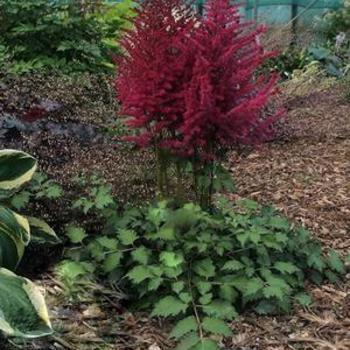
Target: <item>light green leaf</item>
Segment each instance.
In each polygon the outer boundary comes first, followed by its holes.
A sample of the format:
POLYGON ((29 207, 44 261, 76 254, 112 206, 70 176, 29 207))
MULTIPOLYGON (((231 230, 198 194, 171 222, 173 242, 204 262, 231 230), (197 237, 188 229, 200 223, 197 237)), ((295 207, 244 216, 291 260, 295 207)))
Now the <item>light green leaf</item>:
POLYGON ((219 291, 219 295, 222 299, 227 301, 233 304, 236 300, 238 296, 238 292, 231 286, 227 284, 224 284, 220 286, 219 291))
POLYGON ((138 238, 136 232, 133 230, 129 230, 123 229, 118 231, 118 236, 120 240, 123 245, 132 245, 137 239, 138 238))
POLYGON ((309 266, 314 268, 321 272, 324 270, 325 266, 325 262, 324 262, 322 257, 318 251, 315 251, 308 255, 307 262, 309 266))
POLYGON ((228 302, 223 300, 217 299, 218 300, 213 300, 210 304, 203 307, 203 310, 208 316, 231 320, 237 317, 237 313, 234 307, 228 302))
POLYGON ((159 277, 154 277, 156 278, 153 278, 149 281, 147 290, 149 291, 153 291, 158 289, 162 283, 163 282, 163 278, 159 277))
POLYGON ((184 286, 185 288, 185 283, 183 281, 180 281, 172 283, 172 289, 175 293, 179 294, 182 290, 183 292, 184 286))
POLYGON ((268 286, 263 289, 263 293, 266 298, 270 298, 275 297, 279 299, 279 300, 283 300, 285 296, 283 289, 280 288, 276 286, 268 286))
POLYGON ((329 254, 329 266, 335 271, 341 274, 343 274, 345 273, 345 269, 344 264, 341 259, 339 255, 335 250, 331 250, 329 254))
POLYGON ((75 244, 80 243, 87 237, 87 235, 85 231, 82 227, 73 226, 69 226, 67 229, 66 235, 69 237, 71 242, 75 244))
POLYGON ((126 276, 132 281, 137 284, 138 284, 142 282, 147 279, 151 278, 153 276, 150 270, 146 267, 142 265, 140 265, 135 267, 130 271, 128 272, 126 276))
POLYGON ((245 245, 247 242, 249 238, 249 232, 247 232, 237 235, 237 238, 239 242, 240 242, 242 247, 245 247, 245 245))
POLYGON ((113 251, 117 249, 118 245, 118 240, 113 238, 108 238, 107 236, 104 236, 97 238, 97 242, 103 247, 110 251, 113 251))
POLYGON ((237 271, 243 269, 245 267, 240 261, 236 260, 231 260, 227 262, 226 262, 222 268, 222 270, 237 271))
POLYGON ((288 262, 279 261, 274 264, 274 268, 284 274, 286 273, 288 274, 292 274, 300 270, 299 268, 292 263, 288 262))
POLYGON ((312 301, 312 299, 309 294, 304 293, 300 293, 296 295, 295 294, 295 299, 303 306, 307 306, 311 305, 312 301))
POLYGON ((215 275, 215 266, 210 258, 207 258, 196 262, 194 265, 193 270, 200 276, 208 278, 216 276, 215 275))
POLYGON ((175 349, 176 350, 193 350, 193 348, 200 340, 199 335, 198 337, 197 333, 191 333, 183 338, 180 343, 179 343, 175 349))
POLYGON ((142 246, 134 250, 131 254, 133 258, 134 261, 139 263, 145 265, 148 263, 150 255, 150 253, 146 248, 142 246))
POLYGON ((190 332, 197 331, 198 327, 195 317, 191 316, 188 317, 179 321, 172 330, 170 334, 170 337, 177 339, 179 339, 190 332))
POLYGON ((259 278, 251 278, 253 279, 249 279, 248 283, 246 285, 245 289, 244 296, 249 297, 256 295, 264 286, 263 281, 259 278))
POLYGON ((18 210, 23 208, 29 203, 31 195, 29 192, 25 191, 21 191, 21 192, 13 196, 11 200, 11 204, 14 208, 18 210))
POLYGON ((183 302, 187 304, 188 303, 192 300, 192 299, 191 295, 187 292, 183 292, 179 294, 179 297, 183 302))
POLYGON ((164 316, 162 317, 176 316, 186 311, 188 307, 188 304, 183 302, 179 299, 172 296, 167 296, 158 301, 155 306, 151 315, 154 316, 164 316))
POLYGON ((164 265, 168 267, 176 267, 182 264, 184 260, 183 255, 178 253, 170 252, 162 252, 160 255, 160 261, 163 262, 164 265))
POLYGON ((196 283, 196 286, 201 295, 203 295, 209 292, 212 288, 212 284, 209 282, 201 281, 196 283))
POLYGON ((209 293, 205 294, 199 298, 199 303, 202 305, 207 305, 211 302, 213 298, 213 294, 212 293, 209 293))
POLYGON ((162 226, 157 234, 157 238, 158 237, 163 240, 168 241, 170 241, 175 239, 175 231, 174 227, 170 226, 162 226))
POLYGON ((107 206, 114 203, 114 202, 113 198, 110 192, 111 192, 111 188, 108 186, 100 186, 98 189, 95 199, 95 204, 97 209, 103 209, 107 207, 109 207, 107 206))
POLYGON ((20 277, 5 269, 0 269, 0 328, 6 335, 28 338, 36 338, 46 336, 52 334, 52 330, 48 314, 44 299, 39 290, 32 282, 27 279, 20 277))
POLYGON ((108 254, 104 262, 103 266, 103 270, 107 273, 111 272, 112 271, 119 266, 121 258, 122 258, 122 253, 120 252, 114 252, 116 253, 108 254))
POLYGON ((232 331, 223 320, 215 318, 204 317, 202 324, 204 330, 211 333, 226 336, 232 335, 232 331))
POLYGON ((46 190, 45 196, 49 199, 56 199, 61 197, 63 192, 61 187, 59 185, 55 184, 50 184, 46 190))
POLYGON ((73 280, 82 275, 86 274, 87 271, 83 264, 77 262, 71 261, 64 261, 58 266, 57 271, 60 276, 63 276, 68 279, 73 280))
POLYGON ((219 350, 220 348, 217 343, 213 340, 209 339, 202 339, 191 349, 194 350, 219 350))
POLYGON ((275 216, 270 219, 269 224, 272 227, 276 229, 283 230, 288 230, 290 227, 290 225, 287 219, 279 216, 275 216))

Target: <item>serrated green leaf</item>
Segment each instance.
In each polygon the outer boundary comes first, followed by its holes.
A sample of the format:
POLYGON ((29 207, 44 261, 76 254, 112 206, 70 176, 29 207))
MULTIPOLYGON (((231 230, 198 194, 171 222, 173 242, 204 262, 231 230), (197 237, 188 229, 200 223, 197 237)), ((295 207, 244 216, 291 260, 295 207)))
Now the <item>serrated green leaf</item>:
POLYGON ((232 331, 223 320, 215 318, 204 317, 202 324, 203 328, 203 329, 210 333, 226 336, 232 335, 232 331))
POLYGON ((294 298, 298 301, 300 305, 304 306, 308 306, 311 305, 312 301, 312 300, 311 296, 305 293, 298 293, 294 298))
POLYGON ((182 254, 171 252, 162 252, 160 255, 160 260, 165 266, 174 268, 177 267, 183 263, 184 259, 182 254))
POLYGON ((128 246, 128 245, 132 245, 137 239, 138 238, 136 232, 133 230, 129 230, 123 229, 118 232, 118 236, 122 244, 128 246))
POLYGON ((220 349, 218 345, 214 340, 208 339, 203 339, 199 341, 191 350, 218 350, 220 349))
POLYGON ((172 289, 175 293, 179 294, 184 288, 185 287, 185 283, 183 281, 180 281, 172 283, 172 289))
POLYGON ((276 304, 275 300, 271 301, 272 300, 262 300, 255 308, 255 310, 258 314, 263 315, 267 315, 276 312, 276 304))
POLYGON ((245 247, 245 245, 247 242, 249 238, 249 232, 247 232, 237 235, 237 238, 239 242, 240 242, 242 247, 245 247))
POLYGON ((315 251, 308 255, 307 262, 309 267, 312 267, 316 269, 321 272, 323 271, 325 267, 325 263, 320 252, 316 251, 315 251))
POLYGON ((64 261, 57 267, 58 274, 72 280, 76 279, 77 277, 83 275, 87 272, 83 264, 72 261, 64 261))
POLYGON ((288 262, 279 261, 274 264, 274 268, 282 273, 292 274, 300 270, 299 268, 292 263, 288 262))
POLYGON ((75 244, 80 243, 87 237, 87 235, 84 229, 80 227, 74 226, 69 226, 67 229, 66 235, 68 236, 71 242, 75 244))
POLYGON ((345 269, 344 264, 339 255, 335 250, 331 250, 329 254, 329 264, 330 268, 337 272, 341 274, 343 274, 345 273, 345 269))
POLYGON ((285 296, 283 289, 280 288, 275 286, 268 286, 264 288, 263 289, 263 295, 267 298, 271 298, 275 297, 280 300, 283 300, 285 296))
POLYGON ((146 267, 142 265, 140 265, 135 267, 130 271, 128 272, 126 276, 132 281, 137 284, 141 283, 143 281, 152 277, 152 274, 150 270, 146 267))
POLYGON ((215 275, 215 266, 210 258, 207 258, 196 262, 194 265, 193 269, 197 275, 208 278, 216 276, 215 275))
POLYGON ((224 284, 220 286, 219 291, 219 295, 222 299, 227 301, 233 304, 236 300, 238 296, 238 292, 231 286, 226 284, 224 284))
POLYGON ((185 303, 188 304, 192 299, 191 295, 187 292, 183 292, 179 294, 179 298, 185 303))
POLYGON ((150 254, 149 250, 148 250, 144 247, 140 247, 131 252, 131 255, 134 261, 139 263, 145 265, 147 264, 149 260, 150 254))
POLYGON ((107 207, 109 205, 114 203, 114 201, 112 195, 110 194, 111 190, 112 189, 108 186, 100 186, 97 190, 97 192, 95 198, 95 204, 97 209, 103 209, 107 207))
POLYGON ((161 239, 166 241, 170 241, 175 239, 175 231, 174 227, 170 226, 162 226, 157 234, 157 236, 161 239))
POLYGON ((195 333, 191 333, 183 338, 180 343, 176 346, 175 350, 193 350, 193 348, 200 340, 199 336, 195 333))
POLYGON ((252 278, 251 280, 250 278, 245 287, 244 296, 249 297, 251 297, 257 294, 264 286, 263 281, 259 278, 252 278))
POLYGON ((210 282, 200 281, 196 283, 196 286, 201 295, 203 295, 209 292, 212 288, 212 284, 210 282))
POLYGON ((103 270, 107 273, 111 272, 112 271, 119 266, 121 258, 122 258, 122 253, 120 252, 114 252, 116 253, 108 254, 103 264, 103 270))
POLYGON ((222 268, 222 270, 237 271, 243 269, 245 267, 240 261, 236 260, 231 260, 227 262, 226 262, 222 268))
POLYGON ((276 297, 278 299, 282 301, 285 297, 290 291, 291 289, 287 282, 283 279, 272 275, 267 275, 269 276, 264 276, 266 277, 266 281, 268 285, 263 289, 263 293, 266 298, 276 297))
POLYGON ((154 316, 164 316, 162 317, 176 316, 186 311, 188 307, 188 304, 183 302, 179 299, 172 296, 168 296, 164 298, 163 298, 157 302, 153 310, 151 315, 154 316))
POLYGON ((103 236, 98 238, 97 237, 97 242, 103 247, 111 251, 116 250, 118 245, 118 240, 111 238, 106 237, 108 236, 103 236))
POLYGON ((63 192, 62 188, 59 185, 55 184, 50 184, 46 190, 45 197, 47 197, 49 199, 56 199, 61 197, 63 192))
POLYGON ((223 300, 217 299, 215 300, 214 300, 208 305, 203 306, 203 312, 207 314, 209 316, 216 317, 218 318, 231 320, 237 317, 237 313, 234 307, 228 302, 223 300))
POLYGON ((13 196, 11 200, 11 204, 14 208, 18 210, 23 208, 27 206, 30 200, 31 195, 29 192, 25 191, 21 191, 21 192, 13 196))
POLYGON ((163 282, 163 278, 159 277, 154 277, 156 278, 152 278, 148 284, 148 286, 147 290, 149 291, 153 291, 158 289, 162 283, 163 282))
POLYGON ((207 305, 211 302, 213 298, 213 294, 212 293, 208 293, 204 295, 199 298, 199 303, 202 305, 207 305))
POLYGON ((175 325, 170 334, 170 337, 177 339, 179 339, 190 332, 197 331, 198 327, 197 321, 196 321, 195 317, 191 316, 188 317, 180 321, 175 325))
POLYGON ((287 219, 279 216, 273 216, 269 221, 269 225, 274 228, 276 229, 283 230, 288 230, 290 227, 290 225, 287 219))

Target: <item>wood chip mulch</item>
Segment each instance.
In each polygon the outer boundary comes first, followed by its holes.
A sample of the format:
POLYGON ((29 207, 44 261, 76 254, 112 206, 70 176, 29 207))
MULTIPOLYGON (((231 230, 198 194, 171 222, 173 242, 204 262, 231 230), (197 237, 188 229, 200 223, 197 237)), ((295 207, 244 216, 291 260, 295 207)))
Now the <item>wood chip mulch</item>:
MULTIPOLYGON (((294 222, 303 224, 328 247, 332 247, 346 256, 350 251, 350 105, 335 88, 325 92, 320 92, 286 103, 288 110, 287 117, 279 137, 274 141, 246 154, 232 154, 230 166, 236 182, 237 193, 231 198, 247 197, 276 206, 294 222)), ((340 285, 307 286, 314 299, 314 304, 308 309, 296 308, 290 316, 262 317, 253 314, 245 314, 233 323, 234 337, 222 340, 222 348, 240 350, 350 350, 350 273, 340 285)), ((40 282, 46 289, 57 334, 48 342, 28 343, 23 349, 33 350, 78 349, 84 350, 97 349, 137 349, 160 350, 174 348, 167 338, 168 325, 153 321, 142 315, 134 315, 120 310, 119 301, 110 293, 99 306, 93 301, 86 301, 73 307, 57 297, 62 294, 60 283, 47 274, 40 282)), ((135 189, 141 196, 144 190, 147 198, 153 186, 151 179, 145 189, 142 180, 152 173, 152 160, 142 153, 131 159, 107 143, 102 150, 98 145, 88 148, 75 145, 69 149, 63 145, 55 149, 58 141, 53 139, 47 149, 67 156, 67 161, 49 166, 49 174, 59 179, 62 174, 74 175, 83 169, 88 171, 99 169, 114 185, 117 192, 121 185, 127 190, 135 189), (130 174, 130 167, 135 170, 130 174)), ((26 143, 27 150, 36 149, 37 154, 44 156, 45 150, 32 140, 26 143)))

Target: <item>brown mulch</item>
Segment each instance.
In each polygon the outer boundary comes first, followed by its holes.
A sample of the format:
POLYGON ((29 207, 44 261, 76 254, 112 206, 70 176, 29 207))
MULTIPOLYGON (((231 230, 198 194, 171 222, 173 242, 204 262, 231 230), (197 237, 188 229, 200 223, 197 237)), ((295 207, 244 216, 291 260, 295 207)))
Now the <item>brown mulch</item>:
MULTIPOLYGON (((247 197, 276 206, 293 221, 304 225, 328 247, 332 247, 345 255, 350 252, 350 104, 344 100, 338 89, 314 93, 306 97, 286 100, 287 118, 276 140, 252 152, 232 154, 230 165, 236 182, 237 193, 231 197, 247 197)), ((138 349, 161 350, 174 347, 167 338, 168 325, 153 321, 144 316, 125 313, 119 304, 118 295, 97 286, 93 288, 102 295, 100 304, 96 305, 94 300, 85 300, 76 306, 61 298, 63 286, 48 273, 39 283, 45 286, 54 326, 58 333, 48 342, 37 342, 25 345, 22 349, 34 350, 77 349, 138 349)), ((232 324, 234 337, 222 341, 223 348, 241 350, 350 350, 350 273, 340 285, 307 286, 314 299, 314 304, 308 309, 296 308, 292 315, 263 317, 252 314, 243 315, 232 324)), ((43 168, 67 188, 71 178, 82 171, 89 173, 99 170, 112 185, 122 201, 134 201, 149 197, 154 187, 152 158, 146 152, 135 152, 130 158, 130 151, 112 142, 87 146, 62 138, 44 135, 25 138, 23 148, 35 154, 42 160, 43 168), (52 156, 56 161, 48 161, 52 156)))

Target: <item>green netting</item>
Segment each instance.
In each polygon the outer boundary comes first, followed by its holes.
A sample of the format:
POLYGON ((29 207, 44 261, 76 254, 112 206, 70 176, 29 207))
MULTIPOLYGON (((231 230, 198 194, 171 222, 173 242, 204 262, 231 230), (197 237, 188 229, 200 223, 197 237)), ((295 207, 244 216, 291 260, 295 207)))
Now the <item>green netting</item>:
MULTIPOLYGON (((303 24, 310 24, 314 23, 316 18, 324 15, 327 11, 339 9, 343 6, 344 2, 343 0, 244 0, 238 1, 234 1, 235 2, 242 5, 242 13, 248 19, 254 19, 260 22, 265 22, 271 24, 281 23, 286 23, 297 17, 298 21, 303 22, 303 24)), ((196 3, 199 11, 202 11, 205 0, 197 0, 196 3)))

